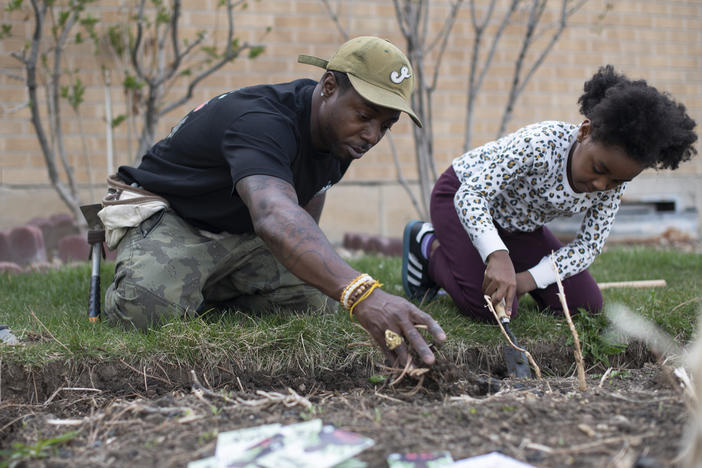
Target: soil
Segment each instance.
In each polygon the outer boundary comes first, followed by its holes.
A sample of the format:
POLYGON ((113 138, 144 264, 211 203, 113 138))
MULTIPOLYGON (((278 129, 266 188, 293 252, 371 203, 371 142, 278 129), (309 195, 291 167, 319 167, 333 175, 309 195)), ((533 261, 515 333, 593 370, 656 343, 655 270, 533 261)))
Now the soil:
POLYGON ((684 398, 671 381, 669 373, 643 352, 627 355, 603 381, 603 368, 588 369, 587 390, 579 391, 575 377, 567 376, 571 371, 572 351, 566 347, 533 352, 538 362, 547 362, 548 377, 541 379, 505 379, 498 352, 476 351, 476 359, 465 359, 482 367, 467 368, 441 362, 420 380, 405 376, 396 384, 372 384, 369 369, 324 370, 309 376, 300 371, 272 377, 223 365, 212 365, 206 370, 167 366, 158 362, 135 364, 124 361, 58 362, 40 369, 30 369, 10 363, 0 362, 0 448, 8 448, 15 442, 32 445, 75 429, 79 431, 72 440, 44 453, 48 457, 24 462, 20 466, 58 467, 129 466, 184 467, 188 462, 214 455, 217 433, 275 422, 290 424, 314 418, 374 439, 375 445, 356 456, 370 467, 387 467, 386 457, 393 452, 449 451, 455 460, 496 451, 539 467, 642 467, 674 466, 687 416, 684 398))

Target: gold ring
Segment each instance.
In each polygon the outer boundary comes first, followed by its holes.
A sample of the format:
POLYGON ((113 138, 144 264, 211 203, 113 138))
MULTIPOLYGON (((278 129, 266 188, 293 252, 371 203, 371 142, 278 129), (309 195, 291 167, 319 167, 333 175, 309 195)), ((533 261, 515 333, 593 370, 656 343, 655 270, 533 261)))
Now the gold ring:
POLYGON ((393 350, 402 344, 404 340, 399 334, 389 329, 385 329, 385 341, 387 346, 389 350, 393 350))

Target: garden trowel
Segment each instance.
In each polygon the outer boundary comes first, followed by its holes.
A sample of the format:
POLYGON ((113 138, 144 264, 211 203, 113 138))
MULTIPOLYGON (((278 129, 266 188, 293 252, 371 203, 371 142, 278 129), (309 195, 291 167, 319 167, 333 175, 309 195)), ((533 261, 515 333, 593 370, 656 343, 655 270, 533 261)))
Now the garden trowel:
POLYGON ((105 237, 105 233, 103 224, 97 214, 102 208, 102 204, 80 205, 80 209, 88 225, 87 239, 90 246, 90 252, 89 257, 92 261, 92 267, 89 298, 89 303, 88 318, 89 322, 100 322, 100 305, 101 297, 100 274, 100 266, 101 260, 105 255, 103 244, 105 237))
MULTIPOLYGON (((525 353, 516 349, 509 344, 504 344, 503 351, 508 374, 513 377, 522 378, 532 378, 531 370, 525 353)), ((495 305, 495 310, 503 327, 510 338, 515 345, 519 346, 515 337, 509 326, 510 319, 506 312, 504 300, 495 305)))

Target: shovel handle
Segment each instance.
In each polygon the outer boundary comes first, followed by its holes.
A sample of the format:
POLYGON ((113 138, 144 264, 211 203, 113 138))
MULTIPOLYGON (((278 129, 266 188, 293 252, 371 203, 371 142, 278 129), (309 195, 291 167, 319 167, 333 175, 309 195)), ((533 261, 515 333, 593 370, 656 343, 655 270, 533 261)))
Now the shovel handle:
POLYGON ((99 276, 91 276, 90 293, 89 304, 88 319, 91 323, 100 321, 100 289, 101 289, 99 276))
POLYGON ((100 316, 101 312, 100 305, 101 290, 100 279, 100 262, 102 250, 102 245, 97 243, 92 246, 91 256, 92 262, 92 271, 89 295, 89 301, 88 320, 92 323, 100 321, 100 316))
POLYGON ((497 303, 494 307, 496 312, 500 320, 504 325, 504 323, 508 323, 510 322, 510 318, 507 314, 506 312, 505 303, 504 299, 497 303))

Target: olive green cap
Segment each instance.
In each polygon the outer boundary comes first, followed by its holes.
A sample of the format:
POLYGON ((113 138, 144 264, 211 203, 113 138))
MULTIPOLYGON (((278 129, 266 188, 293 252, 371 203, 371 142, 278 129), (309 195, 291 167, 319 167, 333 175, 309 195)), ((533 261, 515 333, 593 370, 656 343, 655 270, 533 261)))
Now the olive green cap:
POLYGON ((413 72, 410 62, 401 50, 386 40, 370 36, 361 36, 350 40, 340 46, 330 60, 304 55, 298 56, 298 62, 317 66, 332 71, 346 72, 354 89, 365 99, 377 105, 405 112, 410 116, 417 126, 422 127, 422 123, 411 108, 411 95, 414 88, 414 79, 413 72))

